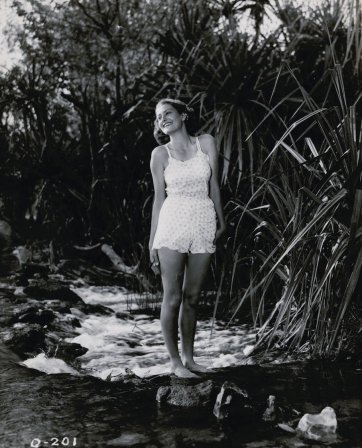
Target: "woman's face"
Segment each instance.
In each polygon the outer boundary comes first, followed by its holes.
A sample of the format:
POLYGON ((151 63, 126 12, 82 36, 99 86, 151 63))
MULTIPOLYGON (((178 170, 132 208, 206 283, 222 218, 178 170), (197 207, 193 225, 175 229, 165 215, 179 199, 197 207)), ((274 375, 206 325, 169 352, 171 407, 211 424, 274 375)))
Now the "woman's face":
POLYGON ((182 115, 171 105, 166 103, 162 103, 156 107, 156 119, 159 126, 162 132, 167 135, 181 128, 184 120, 182 115))

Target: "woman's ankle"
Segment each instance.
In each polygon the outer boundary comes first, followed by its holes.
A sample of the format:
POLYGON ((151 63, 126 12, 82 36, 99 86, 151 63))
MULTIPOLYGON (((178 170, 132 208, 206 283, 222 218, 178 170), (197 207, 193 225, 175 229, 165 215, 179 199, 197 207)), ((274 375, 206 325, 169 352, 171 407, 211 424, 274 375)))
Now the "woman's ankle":
POLYGON ((173 370, 177 368, 182 368, 185 366, 180 358, 174 358, 176 359, 171 359, 170 362, 171 366, 171 370, 173 370))

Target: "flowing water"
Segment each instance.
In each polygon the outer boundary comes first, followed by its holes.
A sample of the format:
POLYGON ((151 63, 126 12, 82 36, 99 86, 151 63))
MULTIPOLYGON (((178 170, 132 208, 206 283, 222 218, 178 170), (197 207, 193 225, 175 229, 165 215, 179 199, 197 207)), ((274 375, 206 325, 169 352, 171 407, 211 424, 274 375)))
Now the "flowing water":
MULTIPOLYGON (((163 345, 158 318, 141 312, 143 296, 136 298, 122 289, 115 287, 75 286, 71 287, 87 304, 103 304, 114 311, 107 315, 87 315, 72 307, 71 314, 79 319, 80 325, 68 339, 89 349, 80 359, 81 367, 75 368, 56 358, 48 358, 43 352, 22 362, 4 346, 0 346, 1 414, 0 447, 8 448, 58 446, 75 446, 93 448, 112 446, 177 448, 182 447, 286 447, 323 446, 308 443, 273 426, 257 422, 240 422, 235 426, 222 425, 217 422, 210 407, 199 409, 183 409, 158 406, 155 397, 158 384, 169 384, 168 376, 154 376, 168 371, 167 356, 163 345), (117 381, 129 369, 145 380, 138 387, 117 381)), ((246 365, 249 361, 245 354, 255 342, 255 333, 246 326, 225 327, 224 323, 218 323, 213 327, 210 318, 199 321, 195 345, 197 361, 213 368, 226 367, 211 376, 216 381, 230 380, 245 388, 256 402, 265 402, 269 394, 275 394, 280 404, 293 407, 301 412, 319 412, 326 405, 334 406, 339 424, 335 446, 362 447, 361 371, 348 366, 323 363, 292 363, 261 366, 246 365), (229 369, 241 363, 244 367, 229 369)), ((22 296, 22 289, 4 285, 3 296, 22 296)))
MULTIPOLYGON (((76 342, 87 348, 88 352, 80 358, 85 373, 105 379, 110 375, 115 376, 125 373, 126 368, 130 369, 136 374, 141 377, 165 373, 169 371, 168 360, 162 337, 159 319, 155 317, 143 314, 134 314, 130 312, 137 310, 142 302, 142 296, 136 297, 116 287, 92 287, 71 288, 88 304, 102 304, 114 310, 114 314, 107 316, 80 316, 81 326, 78 330, 79 336, 67 340, 71 342, 76 342)), ((224 323, 216 323, 213 328, 211 319, 199 321, 195 344, 195 352, 198 361, 208 367, 221 367, 237 365, 246 360, 243 351, 255 343, 255 333, 246 326, 234 326, 226 329, 224 323)), ((59 367, 54 362, 47 367, 43 353, 36 358, 25 361, 26 366, 52 373, 56 373, 59 367)))

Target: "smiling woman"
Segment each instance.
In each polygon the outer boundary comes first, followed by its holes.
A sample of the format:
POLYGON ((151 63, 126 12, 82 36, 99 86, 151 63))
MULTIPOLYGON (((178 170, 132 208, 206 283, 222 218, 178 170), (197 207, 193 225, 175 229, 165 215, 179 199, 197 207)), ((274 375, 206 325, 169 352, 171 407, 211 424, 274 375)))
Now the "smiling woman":
POLYGON ((180 100, 164 99, 157 103, 154 135, 158 142, 167 141, 154 149, 151 158, 151 169, 155 191, 149 244, 152 267, 155 273, 161 273, 164 295, 161 310, 161 324, 166 346, 171 360, 171 372, 179 377, 188 378, 197 377, 197 374, 206 372, 207 368, 194 362, 193 350, 196 326, 196 310, 204 279, 208 270, 212 255, 216 250, 215 242, 225 230, 225 222, 221 203, 218 179, 218 156, 213 136, 206 134, 194 137, 191 116, 193 110, 180 100), (178 349, 178 321, 180 326, 181 342, 181 358, 178 349))

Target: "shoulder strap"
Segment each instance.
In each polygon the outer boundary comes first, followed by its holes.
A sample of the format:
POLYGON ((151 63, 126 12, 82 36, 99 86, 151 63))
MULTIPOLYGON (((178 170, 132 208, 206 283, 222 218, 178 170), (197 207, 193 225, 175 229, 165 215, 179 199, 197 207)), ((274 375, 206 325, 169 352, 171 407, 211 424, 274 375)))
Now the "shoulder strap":
POLYGON ((201 148, 200 141, 199 143, 199 139, 200 138, 196 137, 196 142, 198 151, 202 153, 203 152, 201 148))
POLYGON ((169 147, 168 148, 168 143, 165 144, 165 145, 168 155, 169 158, 172 158, 170 154, 169 147))

